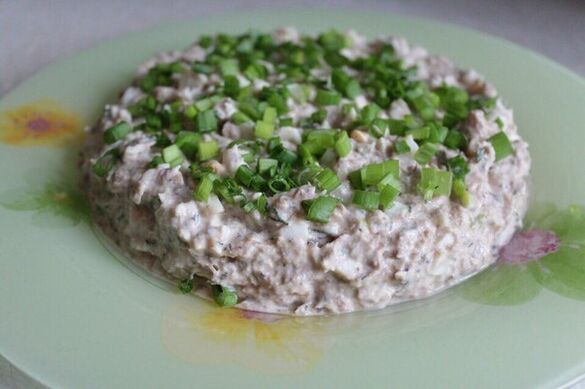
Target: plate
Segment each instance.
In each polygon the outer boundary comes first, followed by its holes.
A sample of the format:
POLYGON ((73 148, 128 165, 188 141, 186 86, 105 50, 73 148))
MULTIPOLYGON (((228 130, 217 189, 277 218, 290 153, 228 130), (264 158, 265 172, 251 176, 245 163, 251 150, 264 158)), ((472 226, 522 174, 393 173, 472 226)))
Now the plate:
POLYGON ((347 10, 304 10, 283 9, 227 14, 169 25, 119 38, 47 68, 1 99, 0 106, 0 354, 34 380, 49 387, 252 387, 307 387, 392 386, 499 387, 554 387, 576 379, 585 372, 585 229, 584 224, 585 182, 582 178, 585 137, 585 81, 543 57, 503 41, 457 27, 398 15, 347 10), (158 51, 185 47, 200 34, 220 31, 234 33, 253 28, 269 29, 281 25, 295 25, 305 32, 353 28, 371 37, 382 34, 398 34, 435 52, 445 54, 462 66, 475 68, 494 83, 515 112, 520 131, 530 145, 533 158, 533 200, 529 225, 533 230, 522 235, 521 260, 501 264, 432 299, 397 306, 383 311, 319 318, 280 318, 220 308, 157 283, 130 266, 100 239, 90 224, 85 203, 76 185, 77 154, 82 138, 81 128, 97 119, 105 102, 113 101, 120 89, 130 81, 137 65, 158 51))

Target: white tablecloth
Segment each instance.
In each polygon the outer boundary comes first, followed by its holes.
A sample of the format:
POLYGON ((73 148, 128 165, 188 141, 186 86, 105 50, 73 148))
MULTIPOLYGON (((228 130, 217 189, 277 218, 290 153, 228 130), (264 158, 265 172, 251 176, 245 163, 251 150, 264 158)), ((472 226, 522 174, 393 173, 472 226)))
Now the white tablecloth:
MULTIPOLYGON (((323 6, 387 11, 427 17, 458 24, 486 32, 509 40, 539 52, 585 76, 585 0, 412 0, 394 1, 372 0, 325 0, 320 2, 313 0, 288 1, 278 0, 126 0, 0 0, 0 97, 46 65, 87 48, 103 40, 170 21, 193 18, 215 13, 264 7, 297 6, 323 6)), ((32 384, 0 357, 0 387, 11 388, 29 388, 32 384)), ((585 384, 580 384, 579 388, 585 389, 585 384)))

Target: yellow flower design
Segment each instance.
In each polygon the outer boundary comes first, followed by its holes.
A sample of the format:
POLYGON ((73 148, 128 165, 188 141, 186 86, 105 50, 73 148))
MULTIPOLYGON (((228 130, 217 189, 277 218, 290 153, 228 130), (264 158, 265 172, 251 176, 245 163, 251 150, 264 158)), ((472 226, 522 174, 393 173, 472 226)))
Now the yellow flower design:
POLYGON ((54 145, 59 146, 80 140, 82 135, 80 118, 77 114, 69 112, 61 107, 57 102, 50 100, 44 100, 21 106, 0 113, 0 141, 15 146, 39 146, 54 145))
POLYGON ((322 327, 315 318, 299 318, 258 313, 228 308, 218 308, 205 303, 195 304, 190 298, 172 307, 163 318, 162 333, 163 344, 173 354, 181 359, 194 364, 235 364, 257 370, 274 373, 292 373, 308 370, 316 366, 323 356, 325 338, 322 327))

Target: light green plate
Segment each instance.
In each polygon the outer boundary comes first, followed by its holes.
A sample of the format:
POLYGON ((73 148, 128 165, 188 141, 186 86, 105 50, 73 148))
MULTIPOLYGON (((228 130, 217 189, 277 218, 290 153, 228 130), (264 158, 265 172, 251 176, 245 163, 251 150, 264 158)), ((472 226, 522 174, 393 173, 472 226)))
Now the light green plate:
POLYGON ((585 237, 582 210, 569 204, 585 204, 583 161, 585 153, 585 81, 547 59, 515 46, 465 29, 396 15, 355 11, 283 10, 230 14, 175 24, 117 39, 62 62, 34 76, 0 101, 0 306, 0 353, 25 373, 49 387, 85 388, 288 387, 537 387, 553 387, 566 383, 585 373, 585 237), (295 25, 308 32, 335 27, 342 29, 354 28, 370 36, 395 33, 485 74, 514 108, 521 132, 530 144, 533 158, 533 194, 535 203, 552 202, 555 208, 536 207, 535 226, 552 230, 561 238, 561 251, 526 265, 497 267, 436 298, 383 311, 328 318, 284 319, 245 315, 236 310, 223 310, 139 277, 106 249, 88 223, 84 204, 75 187, 76 155, 80 142, 78 129, 96 119, 102 108, 130 80, 136 66, 159 50, 184 47, 200 34, 221 31, 233 33, 253 28, 267 29, 280 25, 295 25))

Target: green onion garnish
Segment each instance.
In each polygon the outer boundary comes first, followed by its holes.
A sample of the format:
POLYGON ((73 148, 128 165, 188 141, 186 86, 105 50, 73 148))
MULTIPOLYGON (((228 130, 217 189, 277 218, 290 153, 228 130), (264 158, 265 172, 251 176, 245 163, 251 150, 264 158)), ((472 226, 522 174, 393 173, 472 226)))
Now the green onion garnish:
POLYGON ((124 138, 132 131, 132 127, 126 122, 120 122, 111 127, 104 131, 103 139, 106 144, 111 144, 124 138))
POLYGON ((257 123, 256 121, 255 129, 254 133, 257 138, 268 139, 271 137, 274 131, 274 125, 275 124, 264 121, 258 121, 257 123))
POLYGON ((489 140, 493 147, 495 151, 495 160, 498 161, 514 153, 513 147, 509 139, 505 133, 502 131, 489 138, 489 140))
POLYGON ((319 89, 316 94, 315 100, 315 104, 321 106, 337 105, 341 101, 341 97, 339 93, 335 91, 331 91, 327 90, 319 89))
POLYGON ((504 124, 503 120, 499 117, 495 120, 495 121, 500 130, 503 130, 504 124))
POLYGON ((273 176, 276 171, 277 166, 279 162, 275 159, 265 158, 260 158, 258 161, 257 166, 257 170, 259 174, 264 175, 273 176))
POLYGON ((252 121, 253 120, 243 113, 238 111, 233 114, 230 119, 230 120, 235 123, 233 124, 240 125, 244 123, 252 121))
POLYGON ((289 117, 281 117, 279 120, 279 126, 282 127, 293 126, 294 123, 293 118, 289 117))
POLYGON ((276 176, 268 181, 268 188, 274 193, 285 192, 289 190, 290 190, 291 186, 289 180, 281 176, 276 176))
POLYGON ((330 192, 334 190, 341 185, 341 181, 334 171, 329 168, 324 168, 317 173, 314 177, 312 181, 320 190, 324 190, 330 192))
POLYGON ((239 68, 238 63, 236 59, 226 59, 219 62, 219 69, 221 73, 224 77, 227 76, 234 76, 238 74, 239 68))
POLYGON ((205 174, 201 179, 199 183, 193 193, 194 200, 205 202, 207 201, 213 189, 214 185, 215 176, 212 174, 205 174))
POLYGON ((399 195, 400 191, 399 189, 391 185, 385 185, 381 188, 379 200, 380 206, 383 210, 388 209, 392 204, 396 197, 399 195))
POLYGON ((151 168, 155 168, 161 164, 164 163, 164 160, 161 155, 157 155, 149 162, 148 167, 151 168))
POLYGON ((327 223, 330 217, 337 206, 339 199, 329 196, 320 196, 313 199, 309 200, 302 201, 302 205, 305 210, 307 214, 307 219, 311 221, 322 223, 327 223))
POLYGON ((453 174, 454 179, 463 179, 469 172, 469 167, 467 161, 461 156, 457 156, 447 160, 447 164, 449 169, 453 174))
POLYGON ((211 140, 207 141, 202 141, 197 144, 198 150, 198 156, 200 161, 203 161, 211 159, 215 157, 219 154, 219 146, 216 140, 211 140))
POLYGON ((237 97, 240 91, 240 85, 237 76, 233 75, 229 75, 224 78, 224 93, 228 96, 235 98, 237 97))
POLYGON ((419 147, 415 154, 414 158, 419 164, 424 165, 430 162, 436 153, 437 149, 436 144, 432 143, 426 143, 419 147))
POLYGON ((467 140, 463 133, 459 131, 455 130, 450 130, 447 135, 443 143, 447 147, 451 149, 464 149, 467 145, 467 140))
POLYGON ((373 136, 377 138, 381 138, 381 137, 385 136, 389 126, 387 120, 377 118, 373 120, 372 120, 369 126, 369 133, 373 136))
POLYGON ((364 209, 369 211, 378 209, 380 202, 380 192, 366 191, 360 190, 356 190, 353 192, 352 203, 360 208, 364 209))
POLYGON ((451 192, 452 180, 453 174, 450 172, 432 168, 428 168, 424 167, 421 172, 421 178, 418 187, 419 192, 421 193, 426 200, 430 200, 435 197, 442 196, 449 196, 451 192))
POLYGON ((397 179, 399 179, 399 161, 395 160, 389 160, 381 163, 371 164, 364 167, 360 169, 361 181, 363 185, 377 185, 383 178, 389 174, 391 174, 397 179))
POLYGON ((372 103, 367 105, 366 105, 362 110, 360 114, 360 121, 364 124, 368 124, 375 119, 381 110, 381 108, 376 104, 372 103))
POLYGON ((191 106, 186 107, 184 111, 185 116, 190 119, 194 119, 198 112, 198 109, 193 105, 189 105, 191 106))
POLYGON ((216 131, 218 127, 218 123, 216 115, 213 109, 209 109, 199 113, 196 118, 198 132, 207 132, 216 131))
POLYGON ((230 307, 236 305, 238 301, 238 297, 236 293, 233 289, 219 285, 212 285, 212 294, 215 302, 221 307, 230 307))
POLYGON ((177 134, 176 140, 175 138, 175 143, 187 157, 193 159, 198 150, 198 145, 201 140, 201 135, 197 133, 193 132, 186 131, 182 131, 177 134))
POLYGON ((398 140, 394 145, 394 149, 396 153, 397 154, 401 154, 406 153, 410 151, 410 147, 406 141, 404 140, 398 140))
POLYGON ((246 187, 254 191, 258 192, 262 190, 265 186, 266 182, 261 176, 257 174, 246 165, 241 165, 237 170, 235 176, 236 180, 246 187))
POLYGON ((297 160, 298 156, 295 152, 286 148, 280 144, 275 147, 270 153, 271 157, 281 162, 279 163, 292 165, 297 160))
POLYGON ((99 177, 105 177, 109 173, 120 157, 120 153, 118 149, 112 149, 106 153, 96 161, 92 168, 93 173, 99 177))
POLYGON ((194 286, 193 279, 186 279, 179 282, 178 287, 181 293, 186 294, 190 293, 193 289, 194 286))
POLYGON ((174 167, 182 164, 184 160, 184 156, 180 149, 177 145, 174 144, 167 147, 162 150, 162 154, 164 161, 170 165, 170 167, 174 167))
POLYGON ((428 138, 429 138, 430 134, 431 131, 429 126, 422 126, 424 127, 420 127, 412 129, 406 131, 405 135, 411 135, 413 139, 418 140, 424 140, 428 138))
POLYGON ((471 200, 471 196, 467 190, 463 179, 454 179, 452 185, 452 197, 459 201, 464 207, 469 206, 471 200))
POLYGON ((346 131, 341 131, 335 135, 335 140, 334 147, 337 154, 340 158, 344 158, 351 152, 352 148, 352 144, 346 131))

